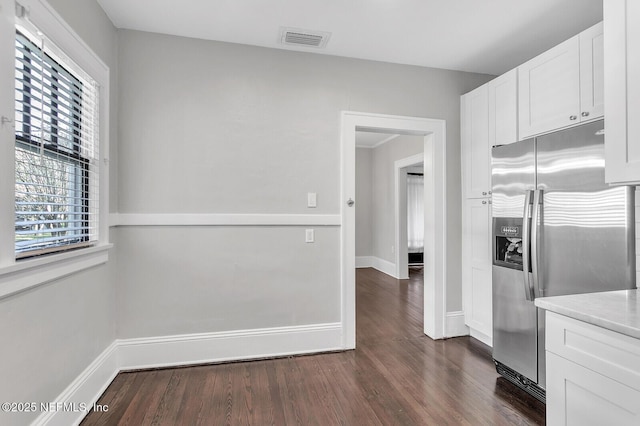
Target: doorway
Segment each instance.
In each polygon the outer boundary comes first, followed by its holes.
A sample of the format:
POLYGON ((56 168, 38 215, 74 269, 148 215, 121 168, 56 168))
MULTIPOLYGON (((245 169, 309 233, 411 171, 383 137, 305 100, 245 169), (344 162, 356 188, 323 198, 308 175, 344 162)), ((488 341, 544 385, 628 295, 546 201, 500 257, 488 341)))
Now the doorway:
MULTIPOLYGON (((423 175, 423 188, 424 186, 424 159, 427 154, 424 152, 403 159, 397 160, 394 165, 395 187, 395 227, 396 247, 397 247, 395 263, 396 267, 397 278, 401 279, 405 279, 409 278, 409 245, 408 230, 410 227, 408 221, 408 197, 407 188, 408 176, 411 170, 419 166, 423 175)), ((424 263, 424 243, 426 240, 426 231, 423 220, 423 227, 424 231, 422 235, 423 245, 422 255, 424 263)), ((424 194, 422 199, 424 202, 424 194)))
POLYGON ((356 131, 364 131, 393 134, 418 135, 424 138, 424 198, 425 202, 424 217, 425 242, 424 253, 424 333, 433 339, 445 338, 446 295, 445 291, 446 273, 446 250, 445 231, 446 227, 445 130, 445 120, 354 112, 343 112, 341 122, 342 162, 341 215, 342 219, 341 236, 342 241, 341 254, 341 280, 342 294, 341 313, 343 348, 348 349, 355 349, 355 211, 353 207, 357 201, 355 197, 355 139, 356 131))

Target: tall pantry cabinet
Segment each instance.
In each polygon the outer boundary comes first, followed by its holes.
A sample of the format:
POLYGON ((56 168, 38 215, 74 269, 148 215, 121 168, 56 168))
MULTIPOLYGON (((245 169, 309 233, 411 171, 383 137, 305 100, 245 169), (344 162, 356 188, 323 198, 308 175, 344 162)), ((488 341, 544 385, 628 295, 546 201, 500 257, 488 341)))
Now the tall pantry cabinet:
POLYGON ((461 97, 461 149, 462 155, 463 209, 462 214, 463 226, 462 255, 463 307, 465 315, 465 323, 470 329, 471 335, 490 345, 492 332, 491 309, 491 274, 489 238, 490 224, 490 154, 488 116, 488 86, 484 85, 461 97))
POLYGON ((517 71, 513 70, 461 97, 461 149, 462 155, 463 209, 462 214, 463 226, 462 259, 463 299, 465 323, 469 328, 472 336, 491 346, 492 342, 492 265, 491 230, 491 146, 515 142, 517 138, 517 71))

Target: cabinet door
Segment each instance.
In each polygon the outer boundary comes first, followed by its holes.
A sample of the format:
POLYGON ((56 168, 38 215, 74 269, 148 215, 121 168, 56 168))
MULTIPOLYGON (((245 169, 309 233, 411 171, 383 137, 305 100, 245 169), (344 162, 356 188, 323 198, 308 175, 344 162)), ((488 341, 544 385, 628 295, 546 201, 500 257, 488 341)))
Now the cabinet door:
POLYGON ((489 136, 489 146, 504 145, 518 141, 517 128, 518 117, 517 114, 517 69, 513 69, 488 83, 488 101, 489 109, 488 114, 489 126, 488 130, 489 136))
POLYGON ((522 65, 518 67, 519 105, 518 111, 519 117, 519 138, 524 139, 528 137, 571 125, 579 122, 580 112, 580 75, 579 36, 575 36, 522 65))
POLYGON ((581 121, 585 121, 599 118, 604 115, 604 48, 603 23, 601 22, 584 31, 579 35, 580 43, 580 83, 581 121))
POLYGON ((640 122, 637 118, 640 114, 640 3, 636 0, 605 0, 603 4, 604 8, 604 30, 606 34, 604 41, 605 104, 606 114, 605 153, 605 180, 609 183, 626 183, 635 184, 640 183, 640 122))
POLYGON ((546 419, 548 425, 579 425, 583 426, 594 425, 605 425, 628 426, 640 424, 640 392, 615 380, 547 351, 546 355, 547 369, 547 394, 546 419))
POLYGON ((490 149, 488 135, 488 86, 484 85, 466 94, 461 97, 461 108, 462 140, 461 147, 462 159, 463 191, 464 197, 471 198, 488 197, 490 189, 490 149))
POLYGON ((464 201, 464 209, 463 213, 465 225, 463 232, 463 253, 462 266, 464 287, 465 313, 465 323, 471 328, 482 333, 491 339, 492 331, 492 292, 490 218, 490 200, 484 199, 472 199, 464 201))

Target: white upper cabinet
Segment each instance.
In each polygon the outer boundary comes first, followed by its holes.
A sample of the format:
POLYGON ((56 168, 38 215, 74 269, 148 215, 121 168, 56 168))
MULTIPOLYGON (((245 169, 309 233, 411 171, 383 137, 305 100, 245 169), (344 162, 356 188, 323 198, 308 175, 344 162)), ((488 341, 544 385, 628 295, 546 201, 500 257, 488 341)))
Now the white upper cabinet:
POLYGON ((604 111, 603 104, 603 47, 602 24, 599 23, 580 34, 564 42, 522 65, 518 69, 519 91, 519 140, 601 117, 604 111))
POLYGON ((518 120, 517 113, 517 103, 518 99, 517 94, 517 69, 513 69, 488 83, 488 101, 489 109, 488 113, 489 125, 489 146, 503 145, 512 143, 518 141, 517 124, 518 120))
POLYGON ((605 107, 607 112, 605 130, 605 180, 610 183, 629 184, 640 184, 640 118, 640 57, 640 0, 605 0, 603 4, 604 8, 604 27, 606 34, 604 51, 605 59, 605 107))
POLYGON ((580 43, 580 98, 581 106, 580 113, 583 121, 604 116, 604 46, 603 23, 601 22, 584 31, 579 35, 580 43))
POLYGON ((575 36, 524 64, 518 68, 519 76, 519 127, 521 140, 554 129, 568 126, 577 122, 580 114, 580 84, 579 71, 580 67, 579 52, 579 37, 575 36))
POLYGON ((488 89, 486 84, 461 97, 461 139, 462 164, 463 176, 463 192, 465 198, 481 198, 490 196, 490 149, 488 129, 488 89))

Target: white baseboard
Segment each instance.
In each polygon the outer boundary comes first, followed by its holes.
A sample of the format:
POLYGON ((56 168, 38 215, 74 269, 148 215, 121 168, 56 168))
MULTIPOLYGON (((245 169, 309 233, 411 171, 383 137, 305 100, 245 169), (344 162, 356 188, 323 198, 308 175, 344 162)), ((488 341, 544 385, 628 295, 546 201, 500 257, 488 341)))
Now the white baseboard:
POLYGON ((369 268, 373 267, 374 263, 374 257, 372 256, 356 256, 355 261, 356 268, 369 268))
POLYGON ((86 408, 91 408, 120 371, 135 369, 222 362, 234 360, 246 360, 339 350, 343 350, 342 341, 342 323, 329 323, 312 325, 210 333, 116 340, 83 371, 53 402, 51 411, 44 412, 31 424, 36 425, 78 425, 87 414, 86 408))
POLYGON ((377 257, 373 257, 373 263, 372 267, 379 271, 384 273, 394 278, 399 279, 396 272, 396 265, 393 263, 377 257))
POLYGON ((118 341, 120 369, 125 370, 220 362, 227 361, 256 359, 337 350, 342 349, 342 327, 340 323, 332 323, 304 326, 286 327, 213 333, 209 333, 120 340, 118 341))
POLYGON ((119 372, 118 359, 118 347, 117 342, 113 342, 61 393, 49 407, 50 411, 43 411, 31 425, 59 425, 63 426, 79 424, 86 415, 88 411, 103 393, 119 372))
POLYGON ((454 312, 447 312, 445 320, 445 337, 451 337, 465 336, 470 334, 469 328, 464 322, 464 311, 456 311, 454 312))
POLYGON ((394 278, 399 279, 396 273, 396 265, 393 263, 377 257, 375 256, 356 256, 355 260, 356 268, 373 268, 390 276, 394 278))
POLYGON ((470 330, 470 336, 476 339, 489 346, 490 347, 492 347, 492 337, 486 334, 472 328, 470 330))

